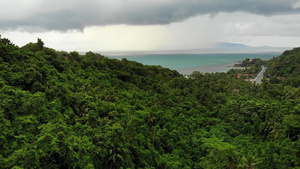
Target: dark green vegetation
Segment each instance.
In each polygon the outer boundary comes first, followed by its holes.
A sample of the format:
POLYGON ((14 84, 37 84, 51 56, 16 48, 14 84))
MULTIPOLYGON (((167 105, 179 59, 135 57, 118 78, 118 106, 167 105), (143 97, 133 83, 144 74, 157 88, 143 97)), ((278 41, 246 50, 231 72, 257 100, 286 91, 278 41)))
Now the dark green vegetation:
POLYGON ((284 52, 281 56, 274 58, 268 62, 267 66, 268 68, 266 72, 266 75, 270 78, 270 82, 273 83, 281 85, 289 85, 293 87, 299 88, 300 86, 300 48, 294 48, 293 50, 289 50, 284 52))
POLYGON ((14 45, 7 39, 2 39, 0 45, 0 168, 156 168, 204 168, 234 168, 280 169, 300 167, 300 95, 299 86, 292 85, 293 80, 299 78, 299 61, 297 67, 293 68, 295 62, 289 63, 290 59, 300 60, 300 51, 296 49, 268 62, 271 76, 277 76, 287 72, 291 80, 287 82, 281 81, 274 83, 270 80, 258 85, 240 79, 232 78, 233 74, 227 73, 203 74, 195 72, 187 79, 175 71, 156 66, 147 66, 124 59, 120 61, 89 52, 82 56, 75 52, 60 52, 47 48, 41 40, 36 43, 30 43, 21 48, 14 45), (284 65, 278 64, 281 57, 286 61, 284 65))
POLYGON ((241 67, 245 69, 232 69, 227 72, 230 73, 239 73, 253 75, 250 77, 254 78, 261 70, 261 66, 265 66, 267 65, 267 61, 263 60, 259 58, 252 58, 250 61, 250 58, 248 58, 239 63, 240 64, 235 64, 234 67, 241 67))
POLYGON ((262 60, 259 58, 251 58, 253 59, 248 58, 244 60, 240 63, 239 64, 235 64, 235 66, 240 67, 252 67, 252 68, 256 67, 260 67, 261 65, 265 65, 267 61, 262 60))

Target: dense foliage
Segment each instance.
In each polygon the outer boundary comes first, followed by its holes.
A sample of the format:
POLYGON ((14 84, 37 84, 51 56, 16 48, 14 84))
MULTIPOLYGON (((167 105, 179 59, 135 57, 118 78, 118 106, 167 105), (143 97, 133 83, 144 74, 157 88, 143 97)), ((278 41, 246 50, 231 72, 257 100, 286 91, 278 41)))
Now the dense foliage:
POLYGON ((239 63, 238 63, 233 66, 240 67, 250 67, 254 68, 255 67, 259 67, 266 64, 267 61, 265 61, 259 58, 248 58, 244 60, 239 63))
POLYGON ((268 68, 267 73, 271 76, 292 77, 296 77, 300 75, 300 56, 299 58, 300 52, 300 46, 299 48, 295 48, 292 50, 288 50, 284 52, 281 56, 274 58, 268 62, 268 68))
POLYGON ((261 70, 261 66, 266 66, 267 63, 268 62, 259 58, 248 58, 238 63, 233 66, 233 69, 229 70, 229 73, 239 73, 253 75, 251 76, 252 78, 255 77, 261 70))
POLYGON ((281 56, 271 59, 273 60, 268 61, 268 65, 267 63, 268 68, 266 72, 266 75, 270 78, 270 82, 273 83, 285 85, 289 85, 298 88, 300 87, 300 48, 295 48, 292 50, 288 50, 284 52, 281 56))
MULTIPOLYGON (((37 43, 30 43, 21 48, 12 44, 8 39, 1 39, 0 45, 0 168, 159 168, 256 168, 260 169, 271 168, 300 168, 300 95, 299 88, 286 83, 274 83, 267 81, 258 85, 239 79, 233 78, 234 74, 224 73, 203 74, 199 72, 195 72, 187 78, 175 71, 157 66, 147 66, 125 59, 120 60, 112 59, 90 52, 80 56, 77 52, 59 52, 43 46, 45 45, 39 38, 37 43)), ((300 54, 295 54, 295 58, 300 58, 300 54)), ((278 71, 287 68, 282 66, 278 71)))

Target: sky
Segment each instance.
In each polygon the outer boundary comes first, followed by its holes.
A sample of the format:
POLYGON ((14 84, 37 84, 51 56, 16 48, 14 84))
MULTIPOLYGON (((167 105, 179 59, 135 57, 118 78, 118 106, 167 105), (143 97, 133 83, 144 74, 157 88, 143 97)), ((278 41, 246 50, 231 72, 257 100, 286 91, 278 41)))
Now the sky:
POLYGON ((213 47, 218 42, 240 43, 250 46, 293 47, 300 47, 300 0, 62 0, 0 0, 0 34, 4 37, 9 39, 18 46, 22 46, 30 42, 36 42, 37 38, 41 38, 46 46, 57 50, 74 51, 125 51, 174 50, 208 48, 213 47))

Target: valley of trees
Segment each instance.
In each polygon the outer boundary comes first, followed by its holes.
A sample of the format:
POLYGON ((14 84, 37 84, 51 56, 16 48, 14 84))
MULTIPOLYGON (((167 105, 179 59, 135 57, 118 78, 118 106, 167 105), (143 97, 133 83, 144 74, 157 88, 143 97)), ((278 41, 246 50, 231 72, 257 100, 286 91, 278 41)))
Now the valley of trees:
POLYGON ((77 52, 64 52, 45 47, 41 39, 34 43, 30 43, 22 47, 15 46, 9 39, 2 38, 0 42, 0 168, 42 168, 49 169, 92 168, 150 168, 173 169, 180 168, 223 169, 295 169, 300 167, 300 48, 296 48, 264 63, 268 67, 263 83, 258 85, 241 79, 234 78, 233 72, 204 74, 196 71, 187 78, 175 71, 157 66, 149 66, 125 59, 120 60, 108 58, 92 52, 81 55, 77 52))

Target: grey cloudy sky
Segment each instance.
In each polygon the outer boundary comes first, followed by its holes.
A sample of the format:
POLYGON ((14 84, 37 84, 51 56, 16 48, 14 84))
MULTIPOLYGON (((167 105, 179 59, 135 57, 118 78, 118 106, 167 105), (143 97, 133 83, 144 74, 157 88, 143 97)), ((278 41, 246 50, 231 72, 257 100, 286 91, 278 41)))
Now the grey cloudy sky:
POLYGON ((241 43, 252 46, 300 46, 300 0, 150 0, 58 0, 0 0, 0 33, 4 36, 9 38, 18 45, 23 45, 29 41, 35 41, 37 37, 42 38, 46 45, 61 50, 76 50, 80 51, 89 50, 157 50, 197 48, 208 47, 219 41, 226 42, 241 43))

